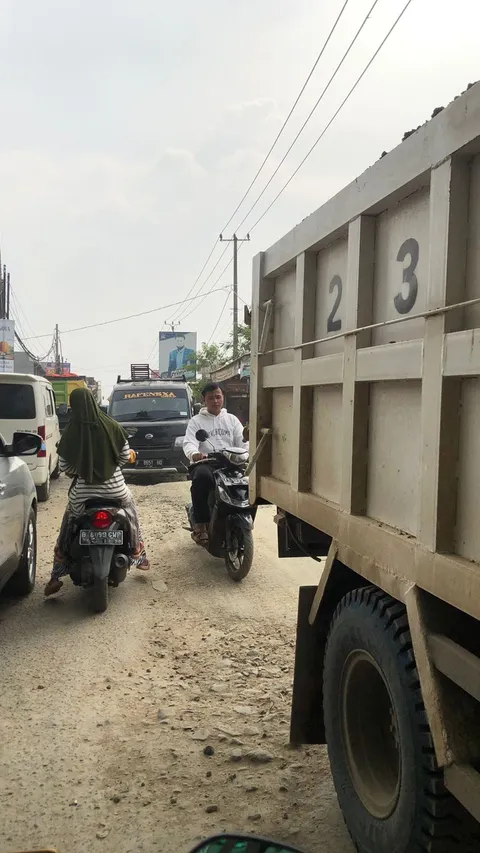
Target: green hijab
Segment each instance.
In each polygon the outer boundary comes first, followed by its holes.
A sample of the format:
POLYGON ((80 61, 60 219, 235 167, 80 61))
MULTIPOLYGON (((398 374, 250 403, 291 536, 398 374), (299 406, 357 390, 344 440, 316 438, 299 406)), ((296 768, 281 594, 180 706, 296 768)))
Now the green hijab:
POLYGON ((59 442, 58 451, 61 458, 74 468, 77 474, 89 484, 100 484, 110 479, 118 465, 119 457, 128 438, 126 433, 117 422, 102 412, 88 388, 77 388, 70 395, 71 418, 59 442))

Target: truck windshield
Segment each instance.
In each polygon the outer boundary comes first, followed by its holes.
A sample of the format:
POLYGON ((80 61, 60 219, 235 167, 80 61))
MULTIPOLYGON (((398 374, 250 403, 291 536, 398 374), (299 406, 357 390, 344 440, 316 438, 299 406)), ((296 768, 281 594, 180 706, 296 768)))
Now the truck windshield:
POLYGON ((186 391, 182 389, 172 389, 168 388, 154 389, 128 389, 114 391, 110 411, 111 416, 120 422, 124 421, 145 420, 160 421, 174 419, 187 419, 189 415, 188 399, 186 391))

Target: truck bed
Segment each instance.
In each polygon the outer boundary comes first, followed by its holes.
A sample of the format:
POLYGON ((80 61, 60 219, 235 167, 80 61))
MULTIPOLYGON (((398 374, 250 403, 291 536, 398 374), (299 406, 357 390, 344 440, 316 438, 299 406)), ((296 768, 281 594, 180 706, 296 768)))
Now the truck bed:
POLYGON ((276 504, 280 556, 328 557, 319 571, 319 588, 301 590, 292 729, 305 742, 323 742, 321 677, 328 632, 336 607, 350 589, 375 588, 403 604, 438 766, 444 769, 445 787, 480 821, 480 581, 480 84, 476 84, 253 261, 250 445, 253 453, 267 430, 272 434, 251 476, 251 500, 276 504))

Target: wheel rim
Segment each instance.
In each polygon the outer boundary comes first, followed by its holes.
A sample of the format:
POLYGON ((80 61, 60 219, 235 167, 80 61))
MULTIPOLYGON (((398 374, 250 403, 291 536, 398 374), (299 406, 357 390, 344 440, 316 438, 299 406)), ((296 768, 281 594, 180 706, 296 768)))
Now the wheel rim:
POLYGON ((35 576, 35 535, 33 522, 30 519, 27 530, 27 549, 26 553, 28 578, 30 583, 33 583, 35 576))
POLYGON ((396 717, 389 690, 378 665, 371 655, 362 650, 356 650, 348 656, 342 672, 340 698, 340 714, 343 741, 351 779, 358 796, 369 813, 379 819, 386 819, 393 813, 398 800, 401 777, 401 764, 396 717))

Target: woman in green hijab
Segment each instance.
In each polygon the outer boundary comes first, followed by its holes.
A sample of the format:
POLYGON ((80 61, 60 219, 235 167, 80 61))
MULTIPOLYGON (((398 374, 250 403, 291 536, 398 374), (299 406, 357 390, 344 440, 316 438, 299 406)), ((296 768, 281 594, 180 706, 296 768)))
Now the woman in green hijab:
POLYGON ((101 411, 88 388, 78 388, 73 391, 70 397, 71 417, 59 443, 60 470, 73 479, 69 492, 68 504, 62 523, 54 554, 54 563, 51 577, 45 588, 45 595, 49 596, 59 591, 63 584, 60 578, 69 572, 66 548, 71 520, 83 514, 86 501, 97 498, 119 501, 124 508, 129 520, 133 539, 133 564, 145 571, 149 568, 133 498, 125 482, 121 469, 129 460, 133 452, 129 447, 127 435, 119 424, 101 411))

